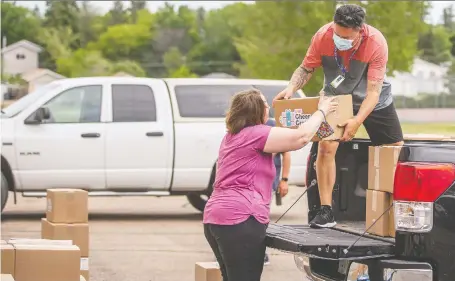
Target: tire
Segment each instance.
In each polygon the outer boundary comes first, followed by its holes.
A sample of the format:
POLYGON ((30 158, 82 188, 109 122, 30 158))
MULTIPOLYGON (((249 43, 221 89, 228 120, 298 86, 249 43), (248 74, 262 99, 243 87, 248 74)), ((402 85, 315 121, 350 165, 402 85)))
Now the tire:
POLYGON ((1 174, 1 199, 0 197, 1 203, 1 211, 3 211, 3 210, 6 205, 8 199, 9 191, 9 185, 7 180, 2 171, 1 174))
POLYGON ((213 190, 213 186, 215 179, 216 170, 216 166, 215 166, 212 171, 209 183, 207 190, 203 192, 199 192, 191 193, 187 195, 187 198, 190 204, 195 208, 201 212, 203 212, 207 203, 207 202, 211 195, 213 190))
POLYGON ((203 212, 205 208, 205 206, 210 196, 209 194, 197 193, 192 193, 187 195, 187 198, 190 204, 195 208, 201 212, 203 212))

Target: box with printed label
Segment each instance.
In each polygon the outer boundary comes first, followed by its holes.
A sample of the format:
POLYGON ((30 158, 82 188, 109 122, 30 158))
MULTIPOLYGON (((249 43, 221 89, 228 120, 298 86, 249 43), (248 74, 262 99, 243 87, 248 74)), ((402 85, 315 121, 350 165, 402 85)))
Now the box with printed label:
POLYGON ((5 243, 1 243, 0 247, 1 251, 1 273, 4 274, 9 274, 14 275, 15 269, 15 251, 13 246, 4 242, 5 243))
POLYGON ((14 277, 16 281, 80 281, 80 251, 78 247, 74 245, 49 245, 39 244, 35 245, 29 244, 15 244, 15 272, 14 277))
MULTIPOLYGON (((319 97, 306 97, 304 98, 300 98, 285 100, 279 100, 274 103, 276 125, 280 127, 285 127, 295 129, 306 122, 318 109, 319 97)), ((336 98, 338 105, 337 111, 327 115, 326 120, 320 127, 318 131, 313 138, 312 141, 331 140, 339 140, 343 135, 344 131, 344 127, 339 127, 338 125, 343 123, 353 117, 353 112, 352 95, 338 95, 336 98)))
POLYGON ((89 281, 89 258, 87 257, 81 257, 80 264, 80 272, 81 276, 83 276, 86 281, 89 281))
POLYGON ((391 207, 392 200, 391 198, 392 194, 386 192, 371 190, 367 190, 366 199, 366 229, 368 229, 367 233, 374 234, 379 236, 386 237, 390 236, 391 231, 390 228, 390 217, 392 208, 391 207))
POLYGON ((88 192, 83 190, 77 189, 48 189, 47 192, 47 206, 46 217, 49 222, 58 223, 88 223, 88 192))
POLYGON ((221 271, 220 270, 216 262, 197 262, 195 266, 195 281, 222 281, 221 271))
POLYGON ((368 183, 368 189, 393 193, 394 183, 394 179, 396 167, 402 147, 400 146, 369 146, 368 183))
POLYGON ((89 257, 89 227, 88 223, 77 223, 71 224, 55 223, 49 222, 46 218, 42 218, 41 225, 41 236, 43 239, 60 240, 70 240, 74 242, 72 243, 80 248, 82 258, 83 257, 89 257))

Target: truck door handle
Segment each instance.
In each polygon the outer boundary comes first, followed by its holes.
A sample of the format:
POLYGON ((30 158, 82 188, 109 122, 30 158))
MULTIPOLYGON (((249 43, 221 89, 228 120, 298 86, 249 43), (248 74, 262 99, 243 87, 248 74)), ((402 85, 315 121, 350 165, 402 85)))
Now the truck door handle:
POLYGON ((146 136, 151 137, 156 137, 165 135, 162 133, 164 132, 148 132, 147 131, 146 136))
POLYGON ((100 136, 100 134, 98 133, 85 133, 81 134, 81 137, 86 138, 99 138, 100 136))

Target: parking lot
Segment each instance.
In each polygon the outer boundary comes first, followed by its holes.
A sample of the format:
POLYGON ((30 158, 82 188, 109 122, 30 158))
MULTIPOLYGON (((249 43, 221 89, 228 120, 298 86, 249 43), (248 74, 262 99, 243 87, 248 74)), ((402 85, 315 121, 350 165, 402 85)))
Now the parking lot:
MULTIPOLYGON (((194 267, 196 262, 213 261, 214 258, 203 234, 202 221, 202 214, 187 203, 186 197, 179 196, 163 198, 141 197, 89 198, 90 218, 90 281, 194 281, 194 267)), ((45 216, 44 212, 46 205, 46 199, 25 198, 18 196, 18 205, 13 205, 13 195, 2 214, 1 239, 18 238, 40 238, 41 218, 45 216)), ((299 281, 304 280, 303 274, 295 267, 294 260, 292 255, 268 249, 271 264, 265 267, 262 280, 268 281, 275 280, 299 281)), ((307 203, 304 196, 280 222, 297 224, 306 223, 307 203)), ((290 187, 290 192, 283 200, 283 206, 272 205, 272 220, 276 220, 301 194, 305 189, 296 187, 290 187)))

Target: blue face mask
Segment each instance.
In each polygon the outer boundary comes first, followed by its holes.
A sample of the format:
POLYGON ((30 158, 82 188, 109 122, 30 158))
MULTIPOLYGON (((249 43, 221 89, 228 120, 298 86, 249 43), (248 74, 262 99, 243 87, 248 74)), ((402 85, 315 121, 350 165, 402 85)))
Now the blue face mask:
POLYGON ((354 40, 350 40, 346 39, 340 37, 334 33, 333 34, 333 38, 336 48, 341 51, 345 51, 350 49, 354 46, 352 45, 354 40))

